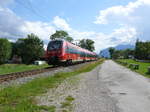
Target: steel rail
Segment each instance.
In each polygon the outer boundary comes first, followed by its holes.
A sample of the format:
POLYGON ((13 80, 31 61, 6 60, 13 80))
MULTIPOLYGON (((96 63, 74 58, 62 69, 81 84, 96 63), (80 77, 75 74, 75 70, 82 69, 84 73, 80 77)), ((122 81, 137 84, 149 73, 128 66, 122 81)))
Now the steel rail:
POLYGON ((5 74, 0 75, 0 83, 8 81, 17 79, 18 78, 26 77, 30 76, 35 75, 46 72, 58 69, 59 68, 61 67, 48 67, 50 68, 37 69, 28 71, 20 72, 11 73, 5 74))

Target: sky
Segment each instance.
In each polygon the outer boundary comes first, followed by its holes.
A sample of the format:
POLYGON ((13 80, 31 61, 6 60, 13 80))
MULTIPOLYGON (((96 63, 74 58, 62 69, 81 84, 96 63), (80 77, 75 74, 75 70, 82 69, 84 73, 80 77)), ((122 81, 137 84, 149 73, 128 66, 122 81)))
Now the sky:
POLYGON ((69 35, 73 37, 76 42, 82 39, 92 39, 95 43, 95 52, 99 53, 103 49, 121 44, 134 44, 137 38, 143 41, 150 40, 150 21, 149 23, 150 17, 150 0, 0 0, 0 38, 7 38, 11 41, 15 41, 19 38, 27 37, 27 34, 33 33, 39 36, 44 42, 46 48, 47 43, 50 41, 49 37, 57 30, 63 30, 68 31, 69 35))

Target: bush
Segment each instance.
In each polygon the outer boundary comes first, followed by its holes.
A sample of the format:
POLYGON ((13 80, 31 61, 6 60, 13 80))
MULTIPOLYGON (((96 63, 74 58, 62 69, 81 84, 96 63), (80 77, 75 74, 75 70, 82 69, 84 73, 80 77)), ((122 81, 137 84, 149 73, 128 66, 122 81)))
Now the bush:
POLYGON ((0 38, 0 64, 2 64, 6 62, 10 57, 11 53, 11 43, 5 38, 0 38))

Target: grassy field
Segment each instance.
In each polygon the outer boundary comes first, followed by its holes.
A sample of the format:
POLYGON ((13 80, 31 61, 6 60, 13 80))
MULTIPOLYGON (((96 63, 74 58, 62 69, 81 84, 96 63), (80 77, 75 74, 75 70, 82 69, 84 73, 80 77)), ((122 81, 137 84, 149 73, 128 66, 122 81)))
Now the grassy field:
MULTIPOLYGON (((134 60, 130 59, 119 59, 119 61, 126 62, 129 64, 130 63, 135 64, 139 64, 139 69, 137 70, 133 70, 145 76, 150 78, 150 74, 146 73, 148 72, 147 68, 148 68, 149 65, 150 67, 150 63, 138 62, 134 60)), ((127 65, 127 67, 128 67, 128 66, 127 65)))
POLYGON ((30 70, 44 68, 50 66, 48 64, 40 65, 32 65, 18 64, 3 64, 5 65, 0 65, 0 74, 4 74, 17 72, 21 72, 30 70))
POLYGON ((25 84, 16 86, 8 87, 1 90, 0 91, 0 112, 40 112, 42 111, 55 112, 55 106, 53 105, 49 106, 38 106, 34 100, 35 96, 37 96, 47 92, 48 90, 48 89, 57 87, 60 84, 66 79, 73 76, 77 75, 81 73, 88 72, 90 71, 103 62, 102 58, 101 60, 85 65, 81 68, 72 72, 65 72, 57 73, 53 76, 50 77, 40 78, 35 79, 25 84))

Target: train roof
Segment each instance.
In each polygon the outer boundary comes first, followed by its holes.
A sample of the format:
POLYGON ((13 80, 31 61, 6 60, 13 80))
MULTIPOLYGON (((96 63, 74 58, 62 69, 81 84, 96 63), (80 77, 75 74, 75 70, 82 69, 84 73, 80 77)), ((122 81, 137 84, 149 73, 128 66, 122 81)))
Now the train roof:
POLYGON ((81 50, 90 54, 97 55, 95 52, 92 52, 86 49, 80 47, 76 45, 65 40, 64 41, 77 48, 81 50))

